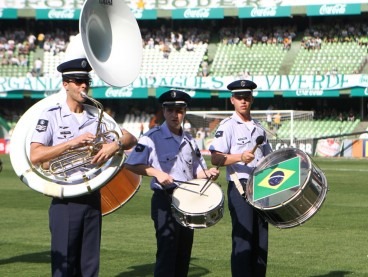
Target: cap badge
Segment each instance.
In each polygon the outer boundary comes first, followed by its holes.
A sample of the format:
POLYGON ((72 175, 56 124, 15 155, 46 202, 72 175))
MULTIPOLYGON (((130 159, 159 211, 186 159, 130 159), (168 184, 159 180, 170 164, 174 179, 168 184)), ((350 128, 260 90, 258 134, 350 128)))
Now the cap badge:
POLYGON ((87 61, 85 60, 84 59, 81 63, 82 68, 86 68, 87 66, 87 61))
POLYGON ((176 92, 174 91, 171 92, 171 97, 174 98, 176 98, 176 92))
POLYGON ((241 87, 245 87, 246 83, 245 81, 241 81, 241 85, 240 83, 241 87))

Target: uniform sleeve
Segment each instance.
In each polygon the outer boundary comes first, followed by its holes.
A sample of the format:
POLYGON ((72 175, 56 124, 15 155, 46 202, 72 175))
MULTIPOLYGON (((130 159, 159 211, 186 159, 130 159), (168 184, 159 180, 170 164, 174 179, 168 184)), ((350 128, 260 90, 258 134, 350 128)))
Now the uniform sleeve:
POLYGON ((230 129, 227 124, 221 124, 218 128, 216 132, 212 142, 209 148, 210 151, 216 151, 224 153, 229 153, 230 151, 230 129))
POLYGON ((32 135, 31 142, 35 142, 40 143, 46 146, 48 146, 52 145, 53 126, 53 122, 49 119, 50 113, 44 111, 39 118, 36 125, 32 135))
POLYGON ((136 165, 141 164, 150 165, 150 160, 149 162, 150 156, 152 151, 151 140, 150 138, 146 136, 142 136, 135 147, 128 156, 127 161, 126 159, 125 163, 131 165, 136 165))

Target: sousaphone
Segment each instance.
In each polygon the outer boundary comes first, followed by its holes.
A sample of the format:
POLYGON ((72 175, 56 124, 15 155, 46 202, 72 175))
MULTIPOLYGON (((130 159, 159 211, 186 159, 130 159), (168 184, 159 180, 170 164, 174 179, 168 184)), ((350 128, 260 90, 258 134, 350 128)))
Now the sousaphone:
MULTIPOLYGON (((64 165, 57 161, 53 163, 57 171, 44 170, 33 165, 29 158, 31 137, 42 111, 48 107, 56 105, 67 98, 64 89, 38 102, 25 112, 15 126, 10 143, 10 158, 14 170, 22 182, 34 190, 51 197, 66 198, 81 196, 101 188, 102 206, 102 215, 108 214, 120 207, 132 197, 139 188, 142 178, 122 168, 126 157, 125 152, 115 155, 103 164, 91 169, 83 174, 68 176, 61 170, 85 161, 85 156, 89 156, 85 149, 79 149, 73 153, 66 153, 62 160, 69 163, 64 165)), ((105 1, 86 0, 82 8, 79 23, 79 33, 69 45, 65 54, 66 60, 86 57, 96 74, 106 83, 111 86, 122 87, 129 85, 136 79, 139 74, 142 60, 142 41, 140 31, 136 20, 128 7, 123 0, 105 1)), ((103 112, 103 106, 97 101, 86 95, 89 100, 95 105, 89 108, 96 116, 109 132, 122 137, 121 129, 111 116, 103 112)))

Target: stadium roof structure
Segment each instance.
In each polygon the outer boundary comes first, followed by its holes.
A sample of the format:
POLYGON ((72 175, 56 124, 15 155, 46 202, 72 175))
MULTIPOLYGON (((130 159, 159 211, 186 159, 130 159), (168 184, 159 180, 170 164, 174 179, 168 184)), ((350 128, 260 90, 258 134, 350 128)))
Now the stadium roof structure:
MULTIPOLYGON (((137 20, 153 20, 159 18, 186 19, 221 19, 225 17, 254 18, 266 18, 291 17, 295 15, 320 16, 357 15, 368 11, 368 4, 366 0, 347 0, 343 1, 335 0, 324 0, 322 5, 321 1, 313 0, 256 0, 216 1, 210 0, 206 1, 194 0, 183 1, 173 0, 164 1, 144 0, 128 2, 127 3, 137 20)), ((67 1, 48 1, 2 0, 0 2, 0 19, 32 18, 46 20, 78 20, 83 3, 83 1, 65 0, 67 1)), ((112 0, 100 0, 100 4, 107 4, 112 3, 112 0)))

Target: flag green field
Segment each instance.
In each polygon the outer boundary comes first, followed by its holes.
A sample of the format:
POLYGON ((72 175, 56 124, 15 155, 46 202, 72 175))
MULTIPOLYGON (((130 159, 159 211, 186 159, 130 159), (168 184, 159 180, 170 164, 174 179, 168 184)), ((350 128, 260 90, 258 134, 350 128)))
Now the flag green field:
MULTIPOLYGON (((359 160, 336 158, 327 159, 319 158, 313 161, 323 170, 327 178, 329 187, 326 200, 319 211, 303 225, 289 229, 278 229, 270 225, 268 264, 267 277, 293 277, 300 276, 317 277, 368 276, 368 159, 359 160)), ((14 173, 7 155, 1 155, 5 167, 0 174, 0 277, 31 277, 50 276, 50 258, 49 254, 50 238, 48 227, 48 207, 51 199, 32 190, 24 185, 14 173)), ((100 277, 138 277, 152 276, 156 247, 153 224, 150 215, 150 206, 151 192, 148 186, 149 179, 145 177, 137 194, 122 208, 103 219, 103 230, 101 248, 101 260, 100 277)), ((225 215, 215 226, 195 231, 195 235, 189 277, 225 277, 230 276, 231 224, 227 206, 225 170, 221 167, 221 176, 216 182, 225 191, 225 215)))
POLYGON ((254 179, 253 186, 253 201, 256 201, 266 197, 269 197, 273 195, 292 188, 300 186, 300 157, 297 157, 283 161, 278 164, 274 164, 271 166, 255 173, 253 179, 254 179))

